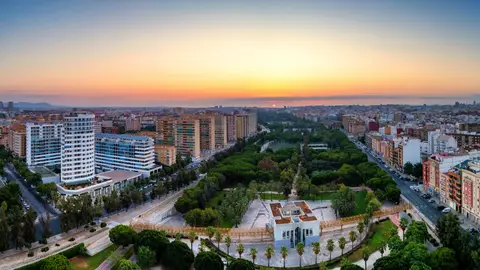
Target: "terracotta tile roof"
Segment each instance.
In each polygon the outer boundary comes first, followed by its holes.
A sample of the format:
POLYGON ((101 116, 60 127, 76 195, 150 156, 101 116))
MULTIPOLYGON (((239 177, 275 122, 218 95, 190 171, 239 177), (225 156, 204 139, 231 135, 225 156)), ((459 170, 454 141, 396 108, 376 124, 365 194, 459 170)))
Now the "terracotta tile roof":
POLYGON ((291 218, 281 218, 283 219, 275 220, 276 225, 277 224, 287 224, 291 223, 291 218))
POLYGON ((313 221, 317 220, 315 216, 307 216, 306 215, 298 217, 303 221, 313 221))
POLYGON ((280 209, 282 208, 281 204, 279 203, 273 203, 269 205, 271 206, 270 207, 272 211, 272 213, 274 217, 281 217, 280 209))
POLYGON ((301 202, 295 202, 295 205, 301 208, 304 213, 307 214, 311 214, 312 212, 308 206, 304 201, 299 201, 301 202))

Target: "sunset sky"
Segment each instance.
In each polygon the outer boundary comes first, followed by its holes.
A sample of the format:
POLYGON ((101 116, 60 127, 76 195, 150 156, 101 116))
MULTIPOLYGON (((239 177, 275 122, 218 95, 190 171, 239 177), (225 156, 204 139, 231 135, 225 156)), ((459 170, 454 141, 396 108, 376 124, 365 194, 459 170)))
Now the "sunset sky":
POLYGON ((480 101, 480 1, 287 1, 179 1, 124 1, 114 0, 92 1, 6 1, 0 1, 0 101, 47 102, 60 105, 83 106, 194 106, 227 105, 269 106, 298 105, 405 103, 452 103, 456 101, 480 101))

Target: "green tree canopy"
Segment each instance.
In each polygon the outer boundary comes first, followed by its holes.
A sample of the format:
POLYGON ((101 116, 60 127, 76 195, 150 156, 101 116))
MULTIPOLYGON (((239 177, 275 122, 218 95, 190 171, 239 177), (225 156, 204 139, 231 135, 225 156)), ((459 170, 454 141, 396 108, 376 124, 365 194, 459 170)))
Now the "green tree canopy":
POLYGON ((129 226, 120 224, 116 226, 109 231, 109 237, 112 243, 119 245, 126 246, 135 243, 136 232, 130 227, 129 226))
POLYGON ((235 259, 228 265, 227 270, 255 270, 255 265, 251 262, 247 260, 243 259, 235 259))
POLYGON ((457 244, 460 238, 460 223, 458 217, 451 213, 447 213, 449 214, 444 215, 437 220, 437 231, 441 242, 444 247, 451 248, 455 250, 457 244))
POLYGON ((166 249, 169 244, 169 240, 166 236, 167 233, 153 230, 144 230, 137 234, 137 239, 134 248, 138 255, 139 246, 144 246, 149 248, 153 251, 155 251, 157 257, 157 261, 160 261, 166 249))
POLYGON ((438 249, 431 253, 430 257, 430 261, 429 265, 430 265, 432 269, 439 270, 443 270, 458 269, 458 263, 456 259, 456 255, 454 251, 452 249, 443 247, 438 249))
POLYGON ((72 267, 71 263, 64 255, 56 254, 45 259, 42 265, 41 269, 44 270, 68 270, 72 269, 72 267))
POLYGON ((183 270, 189 270, 194 262, 194 255, 192 251, 189 246, 185 243, 179 240, 175 240, 168 245, 163 255, 162 263, 170 269, 183 270))
POLYGON ((120 261, 118 263, 117 270, 141 270, 141 267, 134 263, 129 260, 125 259, 120 259, 120 261))
POLYGON ((204 251, 199 253, 196 257, 194 262, 194 266, 195 270, 223 270, 224 268, 224 264, 220 257, 217 253, 210 251, 204 251))
POLYGON ((148 247, 144 246, 140 246, 137 253, 137 264, 143 268, 146 268, 154 266, 157 260, 155 252, 148 247))

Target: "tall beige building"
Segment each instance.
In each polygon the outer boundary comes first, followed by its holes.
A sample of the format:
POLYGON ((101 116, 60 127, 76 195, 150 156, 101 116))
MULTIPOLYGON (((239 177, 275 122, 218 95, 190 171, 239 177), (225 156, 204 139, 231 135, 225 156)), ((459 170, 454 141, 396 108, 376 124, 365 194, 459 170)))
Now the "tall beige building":
POLYGON ((237 140, 236 131, 236 116, 234 115, 226 115, 227 123, 227 141, 229 142, 233 142, 237 140))
POLYGON ((216 115, 214 116, 215 122, 215 148, 222 148, 226 146, 227 142, 227 117, 224 115, 216 115))
POLYGON ((193 157, 200 157, 200 121, 198 117, 192 116, 182 116, 177 122, 176 125, 176 134, 175 132, 176 140, 176 149, 177 153, 184 155, 189 154, 193 157))
POLYGON ((248 135, 249 120, 248 115, 244 114, 239 114, 235 116, 235 125, 236 137, 237 139, 241 139, 247 137, 248 135))
POLYGON ((156 144, 154 148, 156 158, 158 162, 165 165, 170 166, 176 163, 176 147, 174 146, 164 145, 160 145, 156 144))
POLYGON ((200 147, 201 151, 208 150, 214 150, 215 148, 215 117, 212 115, 201 115, 200 117, 199 115, 200 127, 200 147))
POLYGON ((176 130, 177 128, 177 123, 180 119, 175 117, 169 116, 162 116, 164 117, 159 117, 156 122, 156 129, 158 133, 158 139, 157 143, 164 145, 176 146, 177 136, 176 130))
POLYGON ((462 213, 469 219, 477 223, 480 223, 480 162, 471 161, 467 163, 461 171, 462 187, 462 197, 461 195, 462 203, 462 213))
POLYGON ((26 129, 25 124, 17 123, 19 122, 14 122, 11 127, 9 131, 7 142, 8 147, 13 153, 15 155, 19 157, 26 157, 26 129))

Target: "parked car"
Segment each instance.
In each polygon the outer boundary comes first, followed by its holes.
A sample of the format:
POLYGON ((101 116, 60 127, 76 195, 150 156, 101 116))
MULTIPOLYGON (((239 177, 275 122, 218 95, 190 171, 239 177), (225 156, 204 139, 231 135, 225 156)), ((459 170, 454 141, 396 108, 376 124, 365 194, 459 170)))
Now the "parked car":
POLYGON ((446 207, 442 205, 437 206, 437 209, 440 210, 440 211, 445 209, 446 207))
POLYGON ((449 213, 451 212, 451 208, 447 207, 448 208, 444 208, 442 211, 442 213, 446 213, 444 214, 449 213))
POLYGON ((430 198, 429 203, 435 203, 435 200, 433 199, 431 199, 430 198))

